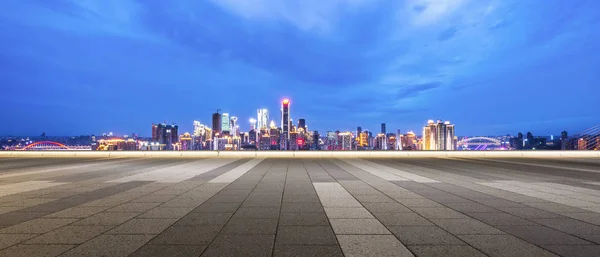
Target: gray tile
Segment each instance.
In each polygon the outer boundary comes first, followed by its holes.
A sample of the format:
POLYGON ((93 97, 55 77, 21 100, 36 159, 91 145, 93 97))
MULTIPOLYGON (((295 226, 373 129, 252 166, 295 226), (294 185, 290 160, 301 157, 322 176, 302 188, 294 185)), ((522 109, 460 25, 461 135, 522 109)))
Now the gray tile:
POLYGON ((238 195, 216 195, 207 200, 206 203, 237 203, 241 204, 247 197, 247 195, 245 194, 240 194, 238 195))
POLYGON ((112 227, 108 226, 65 226, 49 232, 24 242, 23 244, 70 244, 72 245, 81 244, 107 231, 112 227))
POLYGON ((314 213, 292 212, 282 213, 279 220, 279 225, 296 225, 300 226, 321 225, 329 225, 328 216, 323 213, 314 213))
POLYGON ((103 211, 107 209, 109 207, 73 207, 71 208, 44 216, 44 218, 86 218, 103 211))
POLYGON ((143 246, 128 257, 191 257, 198 257, 206 247, 206 245, 156 245, 148 244, 143 246))
POLYGON ((336 235, 352 234, 354 235, 359 234, 374 235, 379 234, 383 235, 387 234, 391 234, 377 219, 371 218, 373 219, 330 219, 331 225, 336 235))
POLYGON ((412 212, 411 210, 404 206, 398 203, 363 203, 363 206, 368 210, 373 213, 376 212, 412 212))
POLYGON ((444 219, 448 219, 452 218, 457 219, 464 218, 468 218, 467 216, 461 213, 456 211, 449 208, 412 208, 415 212, 429 219, 439 218, 444 219))
POLYGON ((600 234, 596 234, 598 235, 576 235, 579 237, 594 243, 599 244, 600 244, 600 234))
POLYGON ((482 213, 491 212, 500 212, 499 210, 479 203, 469 202, 471 203, 446 203, 445 205, 457 211, 465 213, 475 213, 484 212, 482 213))
POLYGON ((242 207, 277 207, 282 205, 281 199, 279 198, 256 198, 254 199, 249 199, 245 200, 242 204, 242 207))
POLYGON ((480 221, 473 219, 469 218, 467 219, 431 219, 431 223, 432 222, 451 233, 456 235, 463 234, 503 234, 505 233, 495 228, 480 221))
POLYGON ((61 257, 82 256, 109 256, 113 257, 124 256, 128 256, 150 240, 154 236, 142 235, 101 235, 64 253, 61 257))
POLYGON ((384 203, 382 202, 391 203, 395 203, 397 202, 393 199, 385 195, 380 193, 381 194, 367 195, 356 195, 354 196, 359 202, 364 203, 384 203))
POLYGON ((206 244, 213 240, 222 228, 222 226, 216 225, 210 226, 174 226, 170 227, 154 238, 149 244, 170 244, 193 245, 199 245, 206 244))
POLYGON ((415 213, 405 212, 407 213, 374 213, 375 217, 382 223, 387 226, 398 225, 434 225, 430 221, 415 213))
POLYGON ((277 233, 276 244, 289 245, 338 245, 333 231, 330 226, 280 226, 277 233))
POLYGON ((373 218, 373 215, 366 209, 362 207, 324 207, 327 216, 331 219, 336 218, 373 218))
POLYGON ((150 195, 143 196, 139 198, 133 200, 130 202, 141 203, 163 203, 168 201, 178 196, 176 195, 178 194, 148 194, 150 195))
POLYGON ((4 229, 0 230, 0 234, 38 234, 45 233, 72 223, 78 221, 77 219, 69 219, 65 218, 57 219, 50 219, 38 218, 40 219, 35 219, 24 222, 4 229))
POLYGON ((451 234, 436 226, 390 226, 389 229, 403 244, 408 245, 443 245, 460 244, 464 244, 463 242, 451 234))
POLYGON ((343 257, 342 251, 339 246, 329 245, 319 245, 321 246, 313 245, 308 246, 296 245, 275 245, 273 256, 276 257, 343 257))
POLYGON ((413 257, 412 253, 399 241, 393 235, 338 235, 337 237, 345 257, 390 257, 394 256, 403 257, 413 257))
POLYGON ((533 222, 507 213, 470 213, 469 215, 487 224, 492 225, 537 225, 533 222))
POLYGON ((284 202, 281 208, 281 212, 324 212, 323 206, 318 202, 300 202, 298 203, 284 202))
POLYGON ((0 257, 50 257, 57 256, 62 253, 74 247, 74 245, 17 245, 5 249, 0 252, 0 257))
POLYGON ((192 211, 194 209, 191 207, 165 207, 159 206, 144 213, 137 217, 142 218, 147 218, 168 219, 178 219, 183 217, 192 211))
POLYGON ((82 226, 116 226, 121 224, 137 216, 139 213, 104 213, 99 213, 74 223, 71 225, 82 226))
POLYGON ((499 208, 503 211, 514 215, 517 216, 528 219, 545 218, 564 218, 564 216, 559 215, 555 213, 550 212, 534 208, 529 207, 523 208, 519 208, 508 207, 504 208, 499 208))
POLYGON ((141 213, 145 212, 154 208, 159 205, 161 204, 159 203, 125 203, 112 208, 111 208, 105 211, 106 212, 124 212, 141 213))
POLYGON ((240 203, 225 203, 217 202, 219 203, 211 202, 206 202, 194 209, 193 212, 235 212, 238 208, 240 205, 240 203))
POLYGON ((276 219, 279 217, 280 213, 280 208, 278 207, 240 207, 235 213, 233 216, 234 219, 241 218, 245 219, 250 218, 257 218, 276 219))
POLYGON ((188 214, 176 222, 173 226, 179 226, 200 225, 222 225, 226 224, 231 217, 233 213, 195 213, 193 212, 188 214))
POLYGON ((144 219, 134 218, 115 228, 107 232, 107 234, 136 234, 155 235, 159 234, 170 226, 178 220, 176 219, 144 219))
POLYGON ((231 219, 225 226, 220 233, 223 234, 254 234, 275 235, 278 223, 278 219, 231 219))
POLYGON ((444 206, 436 202, 429 199, 424 198, 420 198, 416 199, 408 198, 404 199, 400 198, 398 199, 394 199, 397 201, 401 204, 407 207, 411 208, 415 207, 430 208, 436 208, 444 207, 444 206))
POLYGON ((539 247, 526 242, 511 235, 460 235, 459 237, 467 243, 490 256, 497 257, 521 257, 525 256, 548 257, 557 257, 557 256, 539 247))
POLYGON ((600 252, 600 245, 544 245, 542 247, 562 256, 577 257, 597 257, 600 252))
POLYGON ((263 257, 271 257, 273 249, 274 235, 219 235, 210 245, 207 249, 201 256, 206 257, 216 256, 217 257, 226 256, 234 257, 238 256, 243 257, 250 256, 263 257))
POLYGON ((11 246, 27 240, 34 237, 38 235, 39 234, 0 234, 0 250, 11 246))
POLYGON ((531 243, 538 245, 549 245, 562 244, 566 245, 571 244, 590 244, 589 242, 556 230, 547 227, 539 226, 498 226, 498 229, 520 238, 531 243))
POLYGON ((415 245, 407 247, 415 254, 416 257, 486 257, 486 255, 474 248, 470 246, 466 245, 415 245))
POLYGON ((600 227, 587 223, 578 220, 565 218, 563 219, 534 219, 535 222, 539 223, 544 225, 555 229, 561 231, 571 234, 579 235, 579 234, 583 235, 588 234, 588 235, 595 234, 600 234, 600 227))

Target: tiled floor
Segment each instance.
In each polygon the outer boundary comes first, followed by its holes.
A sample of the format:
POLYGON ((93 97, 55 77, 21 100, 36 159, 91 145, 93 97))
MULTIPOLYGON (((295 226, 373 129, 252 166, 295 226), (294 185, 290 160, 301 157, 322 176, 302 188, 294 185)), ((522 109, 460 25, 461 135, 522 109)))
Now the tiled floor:
POLYGON ((470 159, 448 158, 358 159, 282 159, 278 158, 234 159, 100 159, 0 158, 0 256, 341 256, 594 256, 600 256, 600 159, 470 159))

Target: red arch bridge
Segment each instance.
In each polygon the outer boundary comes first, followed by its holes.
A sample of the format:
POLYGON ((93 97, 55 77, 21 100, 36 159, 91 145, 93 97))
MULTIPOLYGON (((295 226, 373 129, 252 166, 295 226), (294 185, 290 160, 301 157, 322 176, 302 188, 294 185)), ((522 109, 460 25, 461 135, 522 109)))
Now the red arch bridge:
POLYGON ((57 142, 49 141, 42 141, 38 142, 35 142, 22 147, 17 147, 11 150, 66 150, 91 150, 91 146, 87 145, 65 145, 57 142))

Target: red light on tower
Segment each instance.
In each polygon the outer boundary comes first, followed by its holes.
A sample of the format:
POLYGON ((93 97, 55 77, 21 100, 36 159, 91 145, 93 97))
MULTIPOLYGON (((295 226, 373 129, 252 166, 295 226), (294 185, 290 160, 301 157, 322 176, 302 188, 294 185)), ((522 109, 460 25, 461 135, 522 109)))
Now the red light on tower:
POLYGON ((288 100, 290 99, 285 99, 281 102, 285 105, 288 105, 290 101, 288 100))
POLYGON ((303 145, 304 143, 304 139, 302 138, 298 138, 297 141, 298 146, 299 145, 303 145))

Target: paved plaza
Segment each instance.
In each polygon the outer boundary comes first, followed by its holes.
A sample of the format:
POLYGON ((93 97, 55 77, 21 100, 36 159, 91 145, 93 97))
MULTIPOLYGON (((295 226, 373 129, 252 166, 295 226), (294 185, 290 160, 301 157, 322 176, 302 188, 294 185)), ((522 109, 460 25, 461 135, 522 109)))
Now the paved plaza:
POLYGON ((428 256, 432 257, 527 256, 600 256, 600 159, 452 158, 343 159, 277 158, 228 159, 223 158, 21 158, 0 158, 0 257, 73 256, 279 256, 284 257, 316 256, 428 256))

